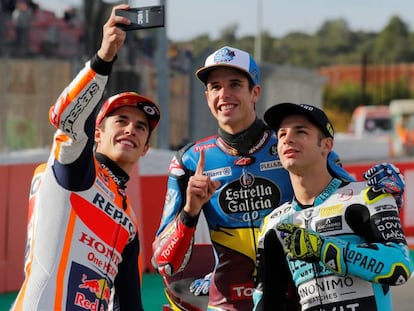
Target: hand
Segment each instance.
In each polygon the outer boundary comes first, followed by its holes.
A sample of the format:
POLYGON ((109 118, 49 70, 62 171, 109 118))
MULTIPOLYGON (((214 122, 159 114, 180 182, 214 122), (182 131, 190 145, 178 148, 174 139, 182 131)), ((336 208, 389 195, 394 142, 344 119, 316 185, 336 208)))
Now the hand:
POLYGON ((103 27, 103 36, 100 48, 97 53, 100 58, 105 61, 108 62, 112 61, 117 54, 119 50, 124 43, 126 36, 126 32, 122 30, 116 26, 117 23, 129 25, 131 22, 128 18, 115 15, 115 9, 128 9, 130 5, 122 4, 114 7, 108 20, 103 27))
POLYGON ((184 211, 191 216, 195 216, 199 214, 203 205, 208 202, 221 183, 218 181, 213 181, 210 177, 203 174, 204 170, 205 157, 204 150, 200 150, 200 155, 195 174, 190 177, 187 188, 186 195, 186 204, 184 207, 184 211))
POLYGON ((191 293, 192 293, 196 296, 208 295, 209 293, 210 282, 212 274, 213 273, 209 273, 203 278, 197 279, 192 282, 189 289, 191 293))
POLYGON ((323 243, 323 239, 320 234, 304 228, 301 228, 293 224, 287 223, 281 223, 283 224, 278 224, 277 229, 281 232, 281 236, 284 241, 284 248, 285 252, 290 259, 298 260, 297 259, 306 261, 311 262, 318 262, 320 259, 321 250, 323 243))
POLYGON ((365 172, 363 176, 367 181, 367 186, 371 186, 373 190, 378 192, 389 193, 393 195, 396 201, 398 208, 402 208, 402 198, 404 191, 405 187, 405 183, 404 178, 399 169, 392 164, 388 163, 382 163, 376 165, 365 172))

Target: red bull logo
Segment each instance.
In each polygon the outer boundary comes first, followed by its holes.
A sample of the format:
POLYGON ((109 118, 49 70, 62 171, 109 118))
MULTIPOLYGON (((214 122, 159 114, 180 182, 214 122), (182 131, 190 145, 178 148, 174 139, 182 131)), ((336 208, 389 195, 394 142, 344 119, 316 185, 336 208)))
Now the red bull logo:
POLYGON ((88 279, 86 274, 83 273, 81 283, 77 288, 87 290, 96 296, 96 300, 95 298, 94 301, 87 299, 86 294, 78 292, 75 299, 75 304, 84 308, 87 310, 97 311, 100 310, 105 310, 105 306, 102 304, 102 300, 106 302, 105 305, 109 304, 111 293, 111 291, 109 287, 107 279, 88 279))

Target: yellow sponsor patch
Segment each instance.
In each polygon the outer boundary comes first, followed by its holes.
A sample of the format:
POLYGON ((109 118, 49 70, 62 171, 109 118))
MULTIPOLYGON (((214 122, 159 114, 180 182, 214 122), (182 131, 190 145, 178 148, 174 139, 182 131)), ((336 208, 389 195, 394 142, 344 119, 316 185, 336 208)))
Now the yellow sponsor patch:
POLYGON ((320 210, 320 217, 325 218, 325 217, 329 217, 335 215, 342 214, 343 212, 343 205, 341 204, 340 204, 332 206, 324 207, 323 206, 320 210))

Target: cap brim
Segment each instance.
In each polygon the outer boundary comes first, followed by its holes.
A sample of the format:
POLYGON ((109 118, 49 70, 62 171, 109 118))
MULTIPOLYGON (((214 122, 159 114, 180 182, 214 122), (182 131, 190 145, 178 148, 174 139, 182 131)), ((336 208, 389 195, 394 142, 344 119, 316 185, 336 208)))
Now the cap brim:
POLYGON ((265 112, 264 117, 265 122, 267 123, 269 127, 276 131, 279 129, 281 121, 287 116, 294 114, 300 114, 312 118, 312 116, 306 113, 306 111, 297 104, 289 103, 282 103, 274 106, 270 108, 265 112))
POLYGON ((118 109, 125 106, 129 106, 137 108, 144 112, 147 118, 149 125, 151 131, 155 129, 159 122, 160 118, 160 110, 157 104, 153 103, 155 102, 149 98, 136 93, 122 95, 120 98, 113 99, 115 100, 107 106, 106 110, 102 111, 98 114, 96 122, 97 126, 100 124, 104 117, 108 116, 113 112, 118 109))
POLYGON ((196 71, 196 75, 199 80, 205 84, 207 84, 208 75, 215 69, 225 67, 234 69, 239 71, 247 76, 253 83, 253 79, 249 72, 238 66, 234 66, 229 64, 221 63, 223 64, 217 64, 206 67, 202 67, 196 71))
POLYGON ((135 95, 126 95, 121 98, 117 99, 112 103, 109 106, 106 112, 106 115, 119 108, 125 106, 131 106, 136 107, 136 103, 143 102, 148 102, 155 106, 156 106, 154 102, 150 99, 144 96, 133 94, 135 95))

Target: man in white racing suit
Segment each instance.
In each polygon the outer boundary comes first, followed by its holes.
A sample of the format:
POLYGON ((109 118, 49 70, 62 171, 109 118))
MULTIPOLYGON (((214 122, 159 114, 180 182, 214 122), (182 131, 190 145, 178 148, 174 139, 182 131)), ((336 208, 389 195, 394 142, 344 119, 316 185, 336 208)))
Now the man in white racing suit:
POLYGON ((265 218, 259 238, 257 261, 258 272, 254 297, 254 310, 283 310, 287 279, 293 278, 301 304, 301 310, 351 310, 355 311, 392 310, 390 286, 403 284, 408 280, 413 270, 395 199, 389 194, 378 191, 362 182, 350 182, 332 176, 326 167, 327 155, 332 149, 334 133, 332 125, 323 111, 314 106, 283 103, 272 107, 266 111, 264 118, 268 125, 276 131, 278 139, 278 153, 283 167, 288 170, 294 193, 293 199, 277 208, 265 218))
POLYGON ((49 112, 50 123, 57 129, 48 161, 36 170, 33 180, 30 201, 30 218, 25 265, 25 278, 11 310, 105 310, 136 311, 143 310, 141 295, 141 278, 139 264, 140 251, 137 220, 126 192, 126 185, 130 173, 141 156, 145 155, 149 147, 149 137, 159 122, 160 114, 158 106, 150 99, 133 92, 125 92, 109 97, 100 108, 101 99, 118 52, 125 40, 126 33, 115 24, 130 24, 129 19, 115 15, 115 9, 128 9, 128 5, 114 6, 110 17, 104 26, 101 47, 61 94, 49 112))

